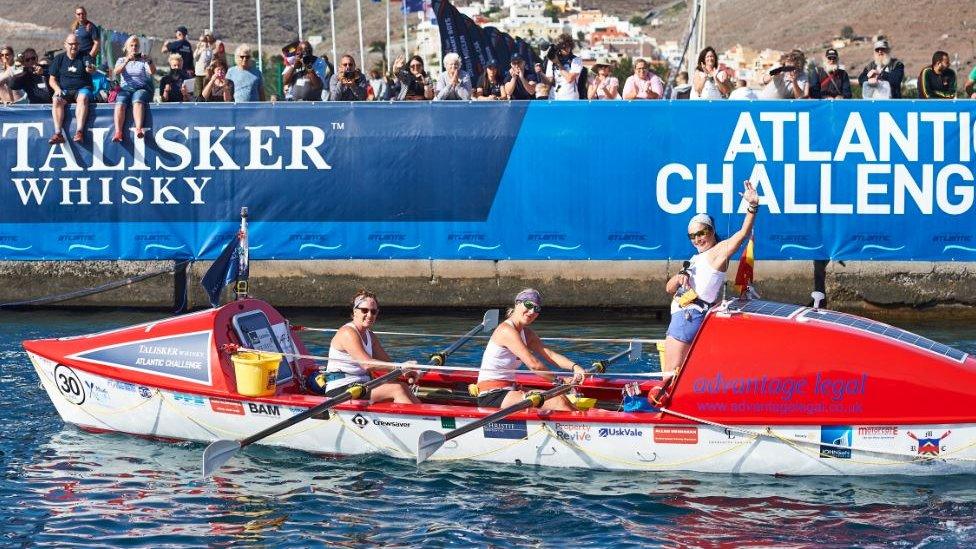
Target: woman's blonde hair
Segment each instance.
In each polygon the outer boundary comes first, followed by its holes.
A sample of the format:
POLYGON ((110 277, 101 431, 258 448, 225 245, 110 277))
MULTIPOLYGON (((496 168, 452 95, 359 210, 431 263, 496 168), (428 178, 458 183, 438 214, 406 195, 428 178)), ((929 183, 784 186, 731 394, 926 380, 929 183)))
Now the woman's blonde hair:
POLYGON ((135 34, 131 35, 125 40, 123 48, 126 52, 132 43, 140 44, 139 37, 135 34))

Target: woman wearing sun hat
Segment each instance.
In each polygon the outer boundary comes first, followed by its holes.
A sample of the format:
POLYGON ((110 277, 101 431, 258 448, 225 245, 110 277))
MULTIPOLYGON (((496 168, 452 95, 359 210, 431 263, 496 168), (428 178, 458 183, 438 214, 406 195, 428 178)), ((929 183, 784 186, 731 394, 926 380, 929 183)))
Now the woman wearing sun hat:
MULTIPOLYGON (((568 358, 546 347, 529 326, 537 319, 542 309, 542 298, 537 290, 529 288, 521 291, 515 297, 514 305, 508 312, 506 320, 495 329, 487 345, 483 356, 478 379, 478 405, 482 407, 503 408, 523 400, 526 394, 515 383, 517 367, 524 363, 539 376, 551 382, 557 378, 542 360, 550 362, 559 368, 573 372, 573 382, 582 382, 586 370, 568 358)), ((572 411, 576 409, 565 396, 561 395, 547 400, 542 405, 543 409, 572 411)))
POLYGON ((666 291, 674 296, 671 307, 671 318, 665 341, 665 351, 666 363, 662 365, 663 372, 673 372, 684 362, 691 344, 701 325, 708 308, 718 300, 721 290, 725 283, 729 260, 752 231, 758 209, 759 198, 750 181, 745 181, 742 199, 748 204, 743 224, 738 231, 723 241, 716 235, 714 219, 706 213, 700 213, 692 217, 688 225, 688 237, 698 253, 694 255, 684 268, 666 282, 666 291))

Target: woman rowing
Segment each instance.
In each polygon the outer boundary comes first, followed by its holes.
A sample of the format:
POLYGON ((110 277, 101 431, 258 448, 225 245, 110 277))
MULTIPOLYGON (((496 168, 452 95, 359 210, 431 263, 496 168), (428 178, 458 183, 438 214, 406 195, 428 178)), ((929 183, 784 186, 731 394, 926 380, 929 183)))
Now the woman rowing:
POLYGON ((688 227, 688 236, 698 253, 692 257, 689 264, 666 282, 666 291, 674 296, 671 307, 671 320, 666 334, 665 347, 666 362, 663 366, 663 372, 674 372, 685 361, 690 345, 701 325, 708 308, 715 303, 725 282, 729 259, 738 249, 752 231, 758 209, 758 195, 750 182, 745 180, 742 198, 748 205, 742 226, 738 231, 725 240, 721 240, 715 232, 715 222, 708 214, 700 213, 691 218, 688 227))
MULTIPOLYGON (((327 383, 324 388, 325 396, 335 396, 341 393, 352 384, 369 382, 371 374, 380 367, 369 363, 375 360, 387 362, 393 362, 371 329, 375 323, 379 311, 378 301, 374 293, 361 288, 352 300, 352 320, 343 326, 337 331, 330 344, 326 372, 327 383)), ((371 403, 386 401, 405 404, 421 402, 403 382, 389 382, 375 387, 361 398, 369 398, 371 403)), ((322 389, 323 374, 317 373, 312 376, 310 387, 322 389)), ((416 372, 409 372, 406 376, 415 376, 416 372)))
MULTIPOLYGON (((479 407, 493 407, 503 408, 523 400, 526 394, 515 383, 517 367, 523 362, 539 376, 551 382, 555 381, 555 376, 538 357, 543 357, 558 367, 573 372, 573 383, 583 382, 585 370, 566 357, 546 347, 529 326, 537 319, 542 309, 541 295, 535 289, 524 289, 516 295, 514 307, 508 311, 507 319, 494 330, 483 355, 477 386, 479 391, 478 402, 479 407)), ((542 409, 571 411, 576 409, 564 394, 544 401, 542 409)))

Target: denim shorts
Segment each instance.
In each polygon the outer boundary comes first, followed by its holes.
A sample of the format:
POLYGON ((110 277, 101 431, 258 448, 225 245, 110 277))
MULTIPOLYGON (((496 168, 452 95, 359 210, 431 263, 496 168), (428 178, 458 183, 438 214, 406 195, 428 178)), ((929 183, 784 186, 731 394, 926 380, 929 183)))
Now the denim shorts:
POLYGON ((691 343, 701 326, 703 320, 707 311, 700 310, 696 307, 686 307, 672 314, 669 326, 667 330, 666 335, 685 343, 691 343))
POLYGON ((128 90, 122 88, 118 91, 115 102, 118 104, 139 103, 146 104, 152 100, 152 93, 148 90, 143 88, 132 90, 128 90))
POLYGON ((83 96, 90 100, 93 93, 92 88, 87 87, 83 87, 76 90, 62 90, 62 97, 66 102, 71 103, 75 103, 77 99, 83 96))

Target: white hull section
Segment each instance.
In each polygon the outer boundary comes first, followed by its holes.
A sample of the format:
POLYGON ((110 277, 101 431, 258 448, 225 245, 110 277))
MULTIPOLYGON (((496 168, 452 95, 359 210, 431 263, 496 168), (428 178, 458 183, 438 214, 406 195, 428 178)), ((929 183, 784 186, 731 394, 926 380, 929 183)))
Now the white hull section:
MULTIPOLYGON (((511 421, 479 429, 447 442, 429 461, 473 460, 499 463, 618 470, 677 471, 803 475, 864 475, 887 474, 928 475, 976 473, 976 425, 830 426, 738 426, 731 430, 708 425, 678 424, 592 423, 582 415, 579 422, 511 421)), ((63 420, 82 427, 156 437, 209 443, 218 439, 239 440, 301 412, 307 408, 212 398, 136 385, 68 368, 29 352, 39 378, 63 420)), ((466 418, 413 416, 340 409, 329 414, 329 419, 309 419, 264 439, 259 443, 323 454, 353 455, 375 453, 414 461, 418 437, 426 430, 445 432, 475 420, 466 418)))

